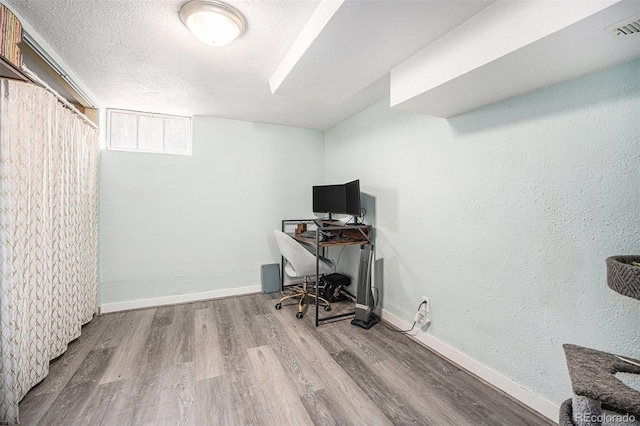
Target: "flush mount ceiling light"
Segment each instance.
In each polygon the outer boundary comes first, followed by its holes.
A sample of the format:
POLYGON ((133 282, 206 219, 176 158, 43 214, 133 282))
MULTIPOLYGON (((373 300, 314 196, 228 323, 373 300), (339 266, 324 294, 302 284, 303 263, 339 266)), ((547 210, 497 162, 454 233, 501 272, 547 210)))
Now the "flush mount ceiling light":
POLYGON ((180 17, 184 23, 194 35, 197 38, 205 44, 217 46, 223 46, 229 44, 243 33, 246 27, 246 23, 242 15, 237 11, 231 7, 223 3, 217 1, 201 0, 193 0, 184 4, 180 10, 180 17))

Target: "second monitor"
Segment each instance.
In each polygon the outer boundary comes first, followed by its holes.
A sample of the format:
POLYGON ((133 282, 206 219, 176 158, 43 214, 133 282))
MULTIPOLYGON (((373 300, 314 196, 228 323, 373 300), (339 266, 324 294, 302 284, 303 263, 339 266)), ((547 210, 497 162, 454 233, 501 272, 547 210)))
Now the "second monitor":
POLYGON ((342 185, 329 185, 313 186, 313 213, 341 214, 347 214, 360 217, 361 211, 360 190, 359 179, 342 185))

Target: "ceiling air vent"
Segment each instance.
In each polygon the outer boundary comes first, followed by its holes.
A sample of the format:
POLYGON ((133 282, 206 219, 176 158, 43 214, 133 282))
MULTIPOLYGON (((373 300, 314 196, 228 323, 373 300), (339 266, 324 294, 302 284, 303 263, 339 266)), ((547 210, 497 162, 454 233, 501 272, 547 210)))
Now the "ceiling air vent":
POLYGON ((627 38, 631 36, 636 36, 636 37, 640 35, 640 13, 634 16, 626 19, 608 27, 605 30, 615 37, 619 39, 623 39, 627 38))

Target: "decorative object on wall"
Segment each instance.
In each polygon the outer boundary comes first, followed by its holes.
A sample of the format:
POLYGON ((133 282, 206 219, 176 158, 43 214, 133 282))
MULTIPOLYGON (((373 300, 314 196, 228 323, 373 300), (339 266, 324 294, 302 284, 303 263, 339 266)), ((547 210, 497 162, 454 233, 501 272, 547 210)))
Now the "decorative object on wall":
MULTIPOLYGON (((640 391, 633 389, 615 377, 615 372, 640 374, 640 360, 628 359, 620 356, 575 345, 563 344, 574 397, 565 401, 560 408, 560 426, 583 426, 599 424, 636 425, 640 422, 640 391), (602 422, 607 418, 613 418, 614 422, 602 422)), ((606 259, 607 271, 607 285, 616 292, 640 300, 640 268, 635 264, 640 261, 640 256, 613 256, 606 259)))
POLYGON ((80 336, 82 325, 91 320, 95 311, 97 292, 98 235, 97 207, 98 131, 61 104, 53 94, 40 87, 16 81, 2 80, 0 84, 0 118, 2 122, 0 133, 0 423, 18 424, 18 403, 30 388, 42 380, 48 373, 50 360, 66 351, 68 342, 80 336))
POLYGON ((217 1, 205 0, 193 0, 186 3, 181 7, 180 16, 184 23, 194 35, 197 38, 205 44, 216 46, 223 46, 228 44, 242 35, 246 28, 246 22, 244 18, 237 10, 226 4, 217 1))

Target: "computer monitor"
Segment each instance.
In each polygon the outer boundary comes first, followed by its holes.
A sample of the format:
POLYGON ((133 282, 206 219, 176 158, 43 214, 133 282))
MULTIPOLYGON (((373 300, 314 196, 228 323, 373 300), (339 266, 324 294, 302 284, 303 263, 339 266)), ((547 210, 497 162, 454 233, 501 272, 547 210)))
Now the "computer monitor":
POLYGON ((356 216, 360 216, 361 210, 359 180, 340 185, 331 185, 313 186, 313 211, 316 213, 340 214, 348 214, 356 216))
POLYGON ((313 186, 313 211, 316 213, 346 213, 346 197, 344 185, 322 185, 322 186, 313 186))
POLYGON ((361 206, 360 189, 359 180, 356 180, 345 184, 346 204, 346 213, 355 216, 361 216, 361 206))

